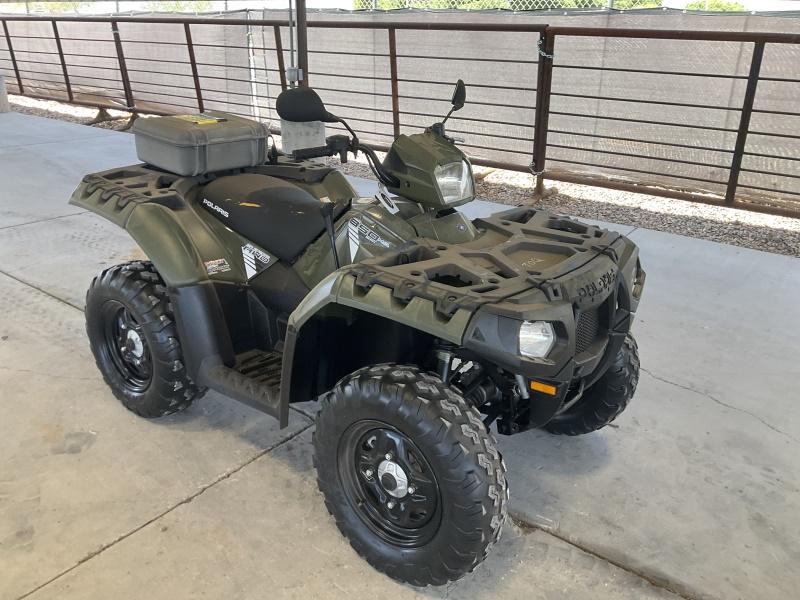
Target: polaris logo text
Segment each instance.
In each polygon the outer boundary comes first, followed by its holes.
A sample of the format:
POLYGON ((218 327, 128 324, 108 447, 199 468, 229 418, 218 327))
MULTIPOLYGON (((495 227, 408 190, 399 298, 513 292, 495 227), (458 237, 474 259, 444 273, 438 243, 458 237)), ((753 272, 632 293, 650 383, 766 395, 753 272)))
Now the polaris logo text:
POLYGON ((609 289, 616 281, 617 273, 616 269, 611 269, 599 278, 589 284, 578 289, 580 298, 591 298, 609 289))
POLYGON ((207 199, 203 199, 203 204, 210 208, 212 210, 217 212, 223 216, 227 218, 229 217, 229 212, 216 205, 207 199))

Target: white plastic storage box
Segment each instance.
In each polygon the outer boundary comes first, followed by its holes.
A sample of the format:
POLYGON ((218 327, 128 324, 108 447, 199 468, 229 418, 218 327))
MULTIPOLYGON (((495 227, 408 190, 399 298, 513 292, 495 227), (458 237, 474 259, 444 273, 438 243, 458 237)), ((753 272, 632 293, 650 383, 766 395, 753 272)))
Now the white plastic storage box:
POLYGON ((268 131, 262 123, 248 119, 216 111, 211 111, 200 114, 182 115, 137 119, 133 127, 138 158, 143 162, 175 174, 189 176, 257 165, 266 162, 268 131))

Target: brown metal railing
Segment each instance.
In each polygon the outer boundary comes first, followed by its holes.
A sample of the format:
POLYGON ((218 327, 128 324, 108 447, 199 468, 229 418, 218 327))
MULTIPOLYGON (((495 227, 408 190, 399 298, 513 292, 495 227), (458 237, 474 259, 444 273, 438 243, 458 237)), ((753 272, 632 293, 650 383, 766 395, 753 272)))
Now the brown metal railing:
MULTIPOLYGON (((387 148, 393 138, 442 116, 427 104, 445 99, 453 83, 410 70, 409 64, 486 64, 480 80, 466 82, 472 90, 469 104, 481 113, 455 113, 447 131, 468 137, 463 145, 476 164, 535 173, 537 192, 542 192, 544 179, 579 183, 800 217, 800 171, 764 169, 749 161, 762 159, 800 167, 800 133, 794 125, 800 122, 800 111, 759 108, 756 102, 759 82, 800 85, 800 77, 762 76, 766 50, 774 45, 800 44, 800 34, 559 27, 520 23, 434 23, 371 21, 313 21, 308 22, 310 44, 300 64, 310 65, 306 77, 334 111, 352 123, 354 129, 379 148, 387 148), (752 50, 747 75, 683 69, 650 69, 602 64, 573 64, 559 59, 559 46, 583 38, 718 42, 752 50), (586 95, 564 87, 553 88, 554 77, 586 72, 648 78, 667 77, 687 82, 711 80, 746 85, 739 104, 731 106, 710 103, 637 98, 599 93, 586 95), (447 56, 422 53, 402 38, 426 33, 441 37, 470 31, 470 35, 518 35, 521 45, 513 56, 465 56, 452 46, 447 56), (371 30, 385 34, 385 49, 372 51, 324 48, 314 42, 314 33, 332 29, 371 30), (663 111, 728 111, 725 127, 658 116, 636 116, 627 106, 632 105, 663 111), (317 65, 334 56, 385 61, 386 67, 370 71, 332 72, 317 65), (750 126, 754 113, 785 120, 774 132, 750 126), (606 111, 583 112, 570 109, 570 101, 589 100, 612 106, 606 111), (778 151, 755 151, 747 141, 753 137, 781 144, 778 151), (758 184, 742 180, 742 173, 763 175, 783 184, 758 184), (655 133, 648 137, 636 132, 645 126, 654 132, 685 131, 688 139, 655 133), (714 159, 692 159, 687 152, 714 154, 714 159), (714 134, 727 142, 705 142, 703 134, 714 134), (615 124, 613 132, 604 132, 597 124, 615 124), (587 118, 595 126, 580 128, 587 118)), ((66 101, 84 105, 160 114, 225 107, 228 111, 248 115, 266 108, 252 74, 263 74, 268 97, 287 87, 284 37, 288 23, 282 20, 149 17, 86 17, 2 16, 0 68, 8 73, 10 91, 33 97, 66 101), (242 44, 205 44, 197 37, 207 27, 243 28, 242 44), (238 50, 263 57, 263 63, 233 64, 210 62, 202 56, 213 49, 238 50), (133 25, 171 26, 170 35, 139 40, 124 29, 133 25), (142 45, 180 50, 186 54, 147 58, 135 54, 142 45), (70 53, 72 43, 94 44, 108 49, 105 53, 70 53), (23 35, 18 29, 29 22, 42 22, 51 27, 23 35), (91 24, 90 34, 70 35, 70 23, 91 24)))

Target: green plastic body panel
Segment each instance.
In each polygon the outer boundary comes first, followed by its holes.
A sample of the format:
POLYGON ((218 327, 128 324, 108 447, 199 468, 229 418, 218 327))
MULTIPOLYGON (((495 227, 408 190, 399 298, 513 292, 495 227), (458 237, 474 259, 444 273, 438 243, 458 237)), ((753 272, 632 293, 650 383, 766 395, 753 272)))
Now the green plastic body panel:
POLYGON ((390 288, 378 285, 373 286, 365 293, 356 286, 356 276, 349 272, 347 267, 338 272, 331 274, 319 283, 290 315, 289 323, 290 329, 297 331, 326 305, 334 303, 364 312, 373 314, 414 328, 438 338, 459 344, 472 314, 469 310, 460 310, 448 317, 436 312, 434 303, 423 298, 417 297, 406 303, 395 299, 390 288))
POLYGON ((471 201, 474 197, 469 197, 457 202, 446 203, 442 198, 434 176, 434 167, 464 161, 471 172, 471 165, 465 154, 453 143, 432 132, 426 132, 409 136, 401 135, 396 138, 383 164, 399 181, 400 186, 387 188, 392 193, 422 204, 434 210, 456 206, 471 201))
MULTIPOLYGON (((70 203, 91 211, 126 229, 156 267, 168 285, 175 287, 193 284, 210 278, 217 281, 245 284, 247 280, 241 249, 249 241, 227 227, 199 205, 199 192, 209 178, 175 176, 140 165, 136 165, 86 176, 71 197, 70 203), (221 260, 226 261, 226 267, 209 274, 209 265, 221 260)), ((308 250, 297 270, 312 287, 334 269, 328 239, 323 235, 308 250)), ((348 202, 356 194, 341 172, 331 171, 320 182, 292 182, 317 197, 326 197, 335 202, 348 202)))

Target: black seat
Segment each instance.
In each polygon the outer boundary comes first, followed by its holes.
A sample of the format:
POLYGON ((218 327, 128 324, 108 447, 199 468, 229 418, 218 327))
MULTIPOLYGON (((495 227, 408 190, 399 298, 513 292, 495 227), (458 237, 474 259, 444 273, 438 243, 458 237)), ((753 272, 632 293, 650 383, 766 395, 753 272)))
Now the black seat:
MULTIPOLYGON (((320 200, 292 183, 270 176, 248 173, 222 177, 208 184, 201 192, 201 203, 209 212, 217 217, 232 229, 281 260, 291 263, 315 240, 325 232, 325 224, 320 211, 320 200)), ((347 205, 336 204, 333 216, 335 220, 348 209, 347 205)))

